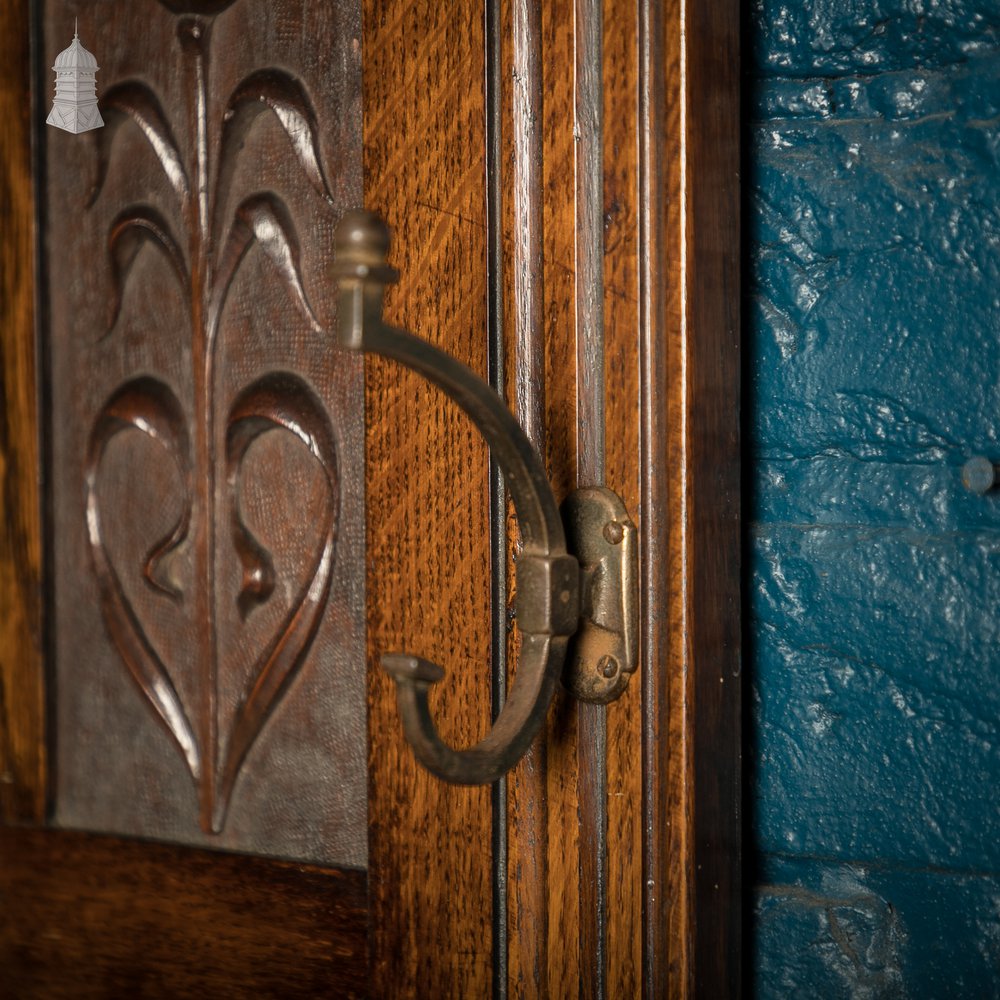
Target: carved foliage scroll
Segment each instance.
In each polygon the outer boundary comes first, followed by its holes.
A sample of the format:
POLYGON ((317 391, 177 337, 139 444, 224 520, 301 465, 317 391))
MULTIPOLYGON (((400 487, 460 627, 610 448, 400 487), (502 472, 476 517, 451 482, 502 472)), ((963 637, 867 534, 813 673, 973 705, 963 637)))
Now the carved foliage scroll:
POLYGON ((357 79, 318 74, 315 46, 356 58, 355 12, 347 4, 319 5, 145 0, 115 5, 101 56, 110 73, 100 102, 107 126, 60 160, 50 139, 49 196, 53 350, 74 356, 72 367, 53 359, 53 426, 57 516, 56 614, 59 673, 59 819, 75 824, 350 864, 364 861, 363 512, 360 508, 360 370, 332 349, 324 235, 359 191, 360 130, 357 79), (74 557, 73 473, 83 485, 85 563, 74 557), (128 65, 139 25, 160 48, 150 62, 128 65), (53 252, 62 233, 90 278, 85 285, 53 252), (70 666, 75 634, 81 632, 92 663, 70 666), (302 31, 293 47, 282 41, 289 23, 267 24, 277 14, 302 31), (134 702, 140 693, 144 716, 113 685, 115 668, 134 702), (89 159, 89 191, 69 171, 89 159), (108 733, 95 733, 94 719, 119 712, 108 733), (86 220, 75 235, 64 226, 70 213, 86 220), (92 786, 81 790, 79 761, 86 761, 92 786), (170 742, 188 782, 167 762, 170 742), (131 796, 114 779, 128 772, 131 796), (137 517, 137 503, 161 508, 137 517))

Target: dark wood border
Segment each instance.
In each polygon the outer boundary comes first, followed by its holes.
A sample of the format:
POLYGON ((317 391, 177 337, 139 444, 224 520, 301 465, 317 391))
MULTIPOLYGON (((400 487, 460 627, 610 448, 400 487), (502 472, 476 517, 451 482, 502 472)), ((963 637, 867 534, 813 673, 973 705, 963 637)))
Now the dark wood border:
POLYGON ((364 996, 367 983, 367 891, 364 871, 322 869, 306 865, 65 831, 0 829, 0 991, 15 997, 103 996, 238 997, 364 996))
POLYGON ((0 535, 0 821, 43 821, 46 808, 46 774, 42 615, 42 554, 39 482, 39 452, 34 323, 34 206, 31 153, 31 114, 30 5, 26 0, 6 3, 0 11, 0 211, 0 469, 3 484, 0 535))
POLYGON ((644 877, 644 996, 737 997, 741 988, 740 490, 739 26, 738 0, 671 0, 665 5, 640 1, 640 153, 643 525, 644 877))
POLYGON ((691 569, 689 582, 690 660, 688 687, 692 716, 694 836, 691 845, 693 892, 693 987, 696 997, 738 997, 741 984, 741 646, 740 301, 740 209, 739 186, 740 142, 740 14, 736 0, 686 3, 686 79, 687 125, 683 138, 687 163, 687 270, 688 438, 685 444, 688 464, 691 569))

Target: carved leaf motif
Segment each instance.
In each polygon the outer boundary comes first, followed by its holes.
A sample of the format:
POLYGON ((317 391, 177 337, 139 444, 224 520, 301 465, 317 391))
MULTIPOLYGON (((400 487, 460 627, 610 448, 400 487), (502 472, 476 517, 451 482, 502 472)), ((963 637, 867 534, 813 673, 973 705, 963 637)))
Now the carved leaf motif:
MULTIPOLYGON (((302 665, 329 597, 340 503, 336 440, 322 401, 299 376, 272 372, 240 392, 229 413, 226 454, 232 539, 243 570, 237 602, 243 620, 275 591, 275 568, 270 554, 247 528, 240 513, 239 480, 245 453, 260 435, 275 430, 291 433, 303 442, 323 470, 329 491, 318 547, 308 559, 307 580, 254 665, 251 681, 222 745, 224 727, 212 694, 219 659, 213 648, 205 651, 198 670, 208 686, 200 695, 197 738, 168 672, 132 605, 105 546, 96 485, 103 453, 115 434, 138 429, 170 451, 181 470, 185 492, 185 511, 169 535, 151 548, 144 569, 145 583, 176 601, 183 597, 172 566, 190 548, 199 589, 196 623, 205 639, 215 624, 202 603, 224 599, 210 571, 215 555, 217 507, 223 496, 205 484, 215 483, 214 447, 190 455, 188 419, 171 388, 152 376, 140 376, 123 383, 103 407, 93 428, 86 470, 89 542, 109 634, 129 670, 178 745, 198 786, 202 829, 220 832, 242 763, 302 665)), ((215 158, 208 114, 208 52, 212 19, 234 0, 159 0, 165 8, 181 16, 177 27, 189 83, 198 99, 191 111, 196 125, 189 177, 168 119, 155 93, 142 80, 130 79, 109 88, 100 104, 107 126, 95 133, 98 172, 89 204, 96 202, 107 180, 116 134, 131 120, 147 139, 179 203, 173 226, 191 225, 189 260, 162 212, 149 205, 131 205, 114 220, 108 240, 113 286, 111 328, 117 323, 132 270, 144 245, 150 244, 165 258, 177 278, 191 312, 195 374, 192 427, 207 428, 207 439, 214 442, 217 414, 214 378, 198 378, 213 371, 223 314, 231 287, 248 252, 256 243, 277 270, 297 306, 314 331, 323 331, 303 288, 297 230, 285 204, 275 193, 258 193, 242 200, 229 216, 239 156, 257 116, 271 111, 287 136, 295 159, 313 188, 332 206, 333 200, 322 161, 316 112, 300 80, 276 67, 251 73, 232 92, 223 118, 215 158), (213 201, 206 207, 213 162, 217 167, 213 201)))
POLYGON ((136 124, 148 141, 164 171, 169 183, 179 198, 184 198, 189 192, 189 182, 177 144, 168 120, 156 95, 147 85, 137 80, 126 80, 109 88, 99 103, 106 127, 94 131, 98 160, 96 181, 87 206, 93 205, 102 190, 110 163, 112 147, 121 125, 130 120, 136 124))
POLYGON ((124 589, 104 543, 97 491, 97 480, 102 457, 109 443, 121 432, 139 430, 165 448, 178 464, 185 488, 185 506, 179 521, 168 535, 154 546, 146 562, 145 575, 151 585, 166 589, 156 580, 157 564, 183 543, 187 536, 190 517, 191 479, 189 445, 181 403, 165 383, 150 376, 140 376, 126 382, 116 390, 101 409, 90 437, 85 470, 88 540, 108 630, 126 665, 142 691, 154 707, 180 749, 195 781, 199 780, 201 769, 200 753, 191 724, 167 670, 145 631, 124 589))
POLYGON ((169 224, 159 212, 149 205, 131 206, 114 220, 109 233, 109 252, 112 269, 112 308, 109 331, 114 328, 120 314, 126 284, 137 255, 144 245, 148 243, 160 251, 169 263, 185 296, 190 297, 188 269, 182 252, 170 228, 169 224))
POLYGON ((240 767, 266 722, 301 667, 316 632, 330 589, 340 507, 340 495, 336 438, 323 404, 302 378, 289 372, 273 372, 262 377, 241 392, 232 406, 227 425, 227 467, 233 540, 244 567, 244 582, 239 599, 242 610, 245 601, 265 601, 271 590, 257 586, 262 576, 273 575, 269 555, 245 525, 240 512, 240 470, 248 449, 259 436, 274 430, 288 431, 304 443, 323 470, 330 492, 322 532, 322 540, 305 583, 280 628, 254 665, 252 685, 237 711, 229 737, 221 777, 215 826, 221 828, 240 767))
POLYGON ((272 111, 290 140, 295 155, 311 185, 332 206, 333 200, 322 164, 317 118, 312 104, 301 82, 289 73, 274 68, 253 72, 237 86, 229 100, 224 117, 215 204, 217 224, 225 210, 240 151, 256 118, 265 111, 272 111))
POLYGON ((212 304, 213 321, 217 324, 220 320, 231 285, 248 250, 256 242, 276 267, 286 284, 300 310, 316 332, 322 332, 322 328, 313 311, 302 284, 299 261, 299 244, 294 224, 284 203, 276 195, 269 193, 258 193, 244 200, 239 206, 222 253, 217 274, 212 304))

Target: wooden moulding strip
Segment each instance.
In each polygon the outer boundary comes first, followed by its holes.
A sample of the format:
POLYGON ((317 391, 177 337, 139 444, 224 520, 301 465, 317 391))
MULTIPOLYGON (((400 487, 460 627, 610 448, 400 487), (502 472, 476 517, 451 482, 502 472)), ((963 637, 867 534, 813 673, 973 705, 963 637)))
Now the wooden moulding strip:
POLYGON ((644 996, 739 996, 741 982, 740 813, 740 749, 739 160, 739 7, 734 0, 709 5, 673 0, 661 5, 641 0, 639 7, 640 290, 642 379, 642 599, 644 915, 643 988, 644 996))
MULTIPOLYGON (((606 484, 605 429, 606 398, 605 383, 604 266, 603 218, 604 214, 603 109, 604 94, 602 0, 575 0, 573 24, 574 41, 575 309, 577 400, 577 487, 606 484)), ((578 773, 580 829, 580 942, 581 994, 599 1000, 606 996, 607 972, 607 794, 607 706, 580 703, 578 710, 578 773)))
POLYGON ((42 623, 42 547, 39 478, 38 404, 36 383, 34 194, 31 149, 32 119, 29 3, 24 0, 4 4, 0 12, 0 183, 0 395, 0 469, 2 517, 0 521, 0 822, 41 822, 45 819, 47 798, 42 623))

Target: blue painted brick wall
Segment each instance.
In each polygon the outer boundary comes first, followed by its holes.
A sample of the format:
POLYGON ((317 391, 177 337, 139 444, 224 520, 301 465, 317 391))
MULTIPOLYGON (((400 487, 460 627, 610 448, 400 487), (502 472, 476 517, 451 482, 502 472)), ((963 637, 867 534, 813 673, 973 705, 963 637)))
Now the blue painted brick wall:
POLYGON ((1000 461, 1000 0, 757 0, 748 7, 751 44, 747 140, 749 439, 754 480, 750 514, 751 795, 756 861, 751 957, 758 997, 1000 997, 1000 496, 974 497, 961 488, 960 465, 978 452, 1000 461))

